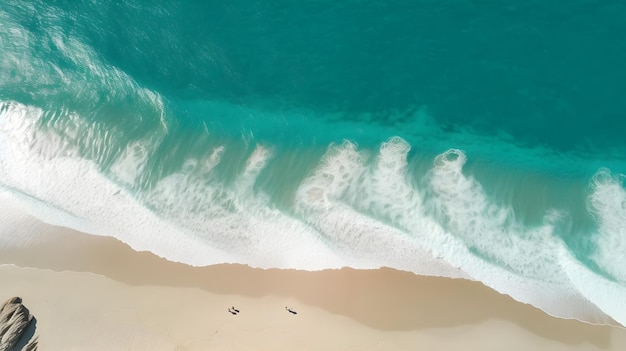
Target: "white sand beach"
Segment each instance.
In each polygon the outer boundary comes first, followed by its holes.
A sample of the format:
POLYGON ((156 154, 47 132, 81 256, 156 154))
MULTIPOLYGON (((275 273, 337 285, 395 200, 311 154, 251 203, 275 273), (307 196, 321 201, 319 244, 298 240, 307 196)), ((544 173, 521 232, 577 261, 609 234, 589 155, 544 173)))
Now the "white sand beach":
POLYGON ((626 350, 626 330, 621 328, 589 325, 576 321, 553 318, 530 306, 519 303, 476 282, 420 276, 390 269, 363 271, 347 269, 312 272, 289 270, 262 270, 239 265, 196 267, 170 262, 146 252, 136 252, 113 238, 91 236, 31 220, 12 227, 14 240, 6 239, 0 244, 0 300, 19 295, 37 320, 36 329, 41 350, 366 350, 415 350, 424 348, 442 350, 626 350), (28 243, 19 240, 19 232, 28 232, 28 243), (228 310, 233 305, 241 311, 238 315, 231 315, 228 310), (286 305, 299 313, 295 316, 285 310, 286 305))

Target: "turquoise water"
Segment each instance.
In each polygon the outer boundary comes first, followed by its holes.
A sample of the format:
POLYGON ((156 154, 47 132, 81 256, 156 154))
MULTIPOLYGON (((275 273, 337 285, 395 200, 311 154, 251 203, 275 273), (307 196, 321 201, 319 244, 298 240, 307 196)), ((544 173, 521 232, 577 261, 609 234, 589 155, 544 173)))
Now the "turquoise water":
POLYGON ((625 147, 626 79, 625 4, 617 1, 573 1, 566 6, 556 1, 453 1, 423 1, 399 4, 376 1, 236 1, 227 3, 115 1, 1 1, 0 13, 0 187, 27 205, 41 219, 94 234, 115 236, 139 250, 149 250, 169 259, 195 265, 237 262, 254 266, 306 269, 392 267, 424 274, 473 279, 555 315, 605 324, 607 315, 624 324, 626 228, 625 147))

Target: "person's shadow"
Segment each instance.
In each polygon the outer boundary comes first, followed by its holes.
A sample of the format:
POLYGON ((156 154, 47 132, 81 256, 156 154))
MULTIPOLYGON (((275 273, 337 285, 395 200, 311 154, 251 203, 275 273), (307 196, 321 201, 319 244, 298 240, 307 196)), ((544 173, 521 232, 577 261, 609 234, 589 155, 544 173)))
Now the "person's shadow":
POLYGON ((20 337, 20 338, 13 348, 8 351, 30 351, 30 348, 25 348, 26 345, 34 338, 37 326, 37 320, 34 315, 28 326, 24 331, 20 337))

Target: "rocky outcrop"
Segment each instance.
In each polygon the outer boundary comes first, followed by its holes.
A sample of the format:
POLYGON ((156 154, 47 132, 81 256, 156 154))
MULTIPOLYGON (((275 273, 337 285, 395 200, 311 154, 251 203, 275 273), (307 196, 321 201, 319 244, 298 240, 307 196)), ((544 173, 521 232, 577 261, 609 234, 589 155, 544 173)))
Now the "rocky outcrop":
MULTIPOLYGON (((0 351, 11 351, 16 350, 16 346, 19 346, 21 338, 33 320, 33 317, 28 310, 22 303, 22 299, 18 297, 13 297, 0 306, 0 351)), ((20 350, 37 350, 37 338, 35 337, 25 346, 20 350)))

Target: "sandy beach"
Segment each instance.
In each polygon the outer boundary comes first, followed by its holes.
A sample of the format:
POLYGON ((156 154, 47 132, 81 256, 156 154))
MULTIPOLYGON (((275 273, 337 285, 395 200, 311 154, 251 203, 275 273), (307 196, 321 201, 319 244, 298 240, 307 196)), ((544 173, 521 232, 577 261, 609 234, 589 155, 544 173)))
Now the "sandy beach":
POLYGON ((576 321, 553 318, 530 306, 519 303, 476 282, 420 276, 390 269, 363 271, 347 269, 312 272, 289 270, 262 270, 239 265, 196 267, 170 262, 146 252, 137 252, 113 238, 91 236, 28 219, 3 228, 11 231, 0 243, 0 300, 20 295, 37 320, 36 328, 41 350, 414 350, 427 348, 441 350, 618 350, 626 348, 626 330, 607 326, 593 326, 576 321), (232 305, 241 311, 236 316, 227 311, 232 305), (27 232, 30 239, 25 245, 19 234, 27 232), (284 309, 286 305, 299 313, 295 316, 284 309))

